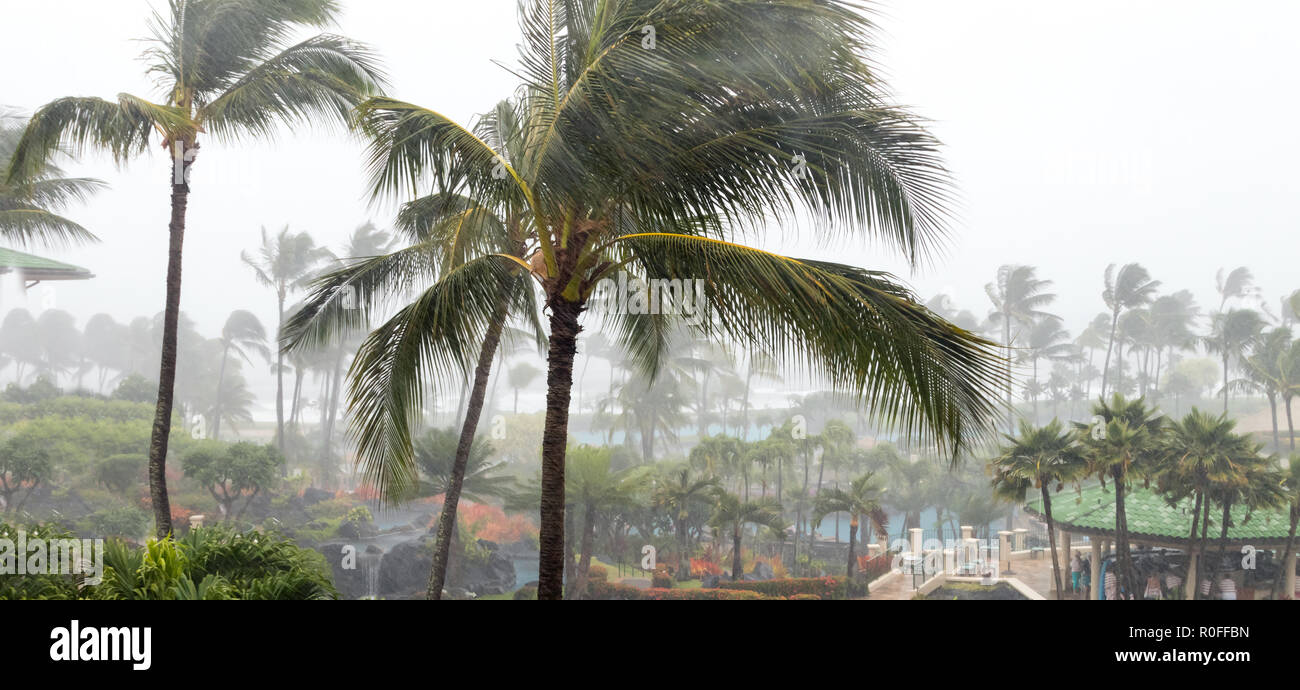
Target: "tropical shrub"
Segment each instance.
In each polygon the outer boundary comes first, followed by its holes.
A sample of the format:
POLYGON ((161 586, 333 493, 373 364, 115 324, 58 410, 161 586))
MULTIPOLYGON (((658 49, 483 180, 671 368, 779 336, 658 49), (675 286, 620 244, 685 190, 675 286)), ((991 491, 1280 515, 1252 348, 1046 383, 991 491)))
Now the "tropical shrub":
POLYGON ((661 571, 655 571, 652 576, 652 587, 656 588, 669 589, 673 588, 673 578, 665 572, 661 571))
POLYGON ((825 599, 843 598, 846 592, 843 586, 845 579, 837 577, 822 577, 820 578, 797 578, 760 581, 722 581, 718 586, 723 589, 751 591, 767 596, 785 598, 802 594, 810 594, 825 599))
POLYGON ((589 580, 595 580, 606 581, 608 578, 608 571, 604 566, 597 564, 592 564, 589 566, 587 576, 589 580))

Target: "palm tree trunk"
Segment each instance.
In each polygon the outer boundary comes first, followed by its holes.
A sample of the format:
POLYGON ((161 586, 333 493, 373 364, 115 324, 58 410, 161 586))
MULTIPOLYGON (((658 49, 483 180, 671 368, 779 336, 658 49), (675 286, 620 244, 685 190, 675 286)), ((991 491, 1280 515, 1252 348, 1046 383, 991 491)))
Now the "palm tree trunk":
POLYGON ((478 360, 466 418, 462 428, 439 519, 434 556, 426 596, 427 600, 440 600, 445 583, 451 538, 468 459, 481 414, 492 362, 499 344, 508 308, 508 297, 502 296, 499 300, 488 327, 478 360))
POLYGON ((859 524, 859 520, 856 514, 851 514, 848 545, 848 559, 846 571, 847 580, 851 583, 854 577, 856 564, 855 551, 855 542, 859 524))
MULTIPOLYGON (((1203 492, 1198 489, 1196 493, 1193 515, 1194 516, 1188 541, 1189 549, 1189 553, 1195 553, 1197 558, 1203 561, 1204 559, 1199 553, 1194 551, 1190 548, 1196 537, 1201 516, 1202 508, 1202 504, 1204 497, 1203 492)), ((1192 559, 1188 558, 1187 566, 1184 575, 1184 582, 1188 587, 1192 586, 1191 578, 1192 559)))
POLYGON ((568 419, 573 379, 573 363, 577 347, 577 337, 581 329, 578 320, 585 306, 557 297, 550 301, 551 315, 548 359, 547 398, 542 444, 541 513, 539 536, 539 600, 559 600, 563 594, 565 476, 568 419))
POLYGON ((741 553, 742 530, 740 522, 736 522, 733 528, 733 560, 731 576, 732 581, 738 581, 743 574, 743 563, 741 553))
POLYGON ((1051 553, 1053 574, 1057 595, 1057 600, 1064 600, 1062 577, 1056 542, 1054 521, 1052 515, 1050 495, 1047 482, 1043 480, 1041 488, 1042 497, 1051 553))
MULTIPOLYGON (((169 498, 167 492, 165 466, 171 427, 177 351, 177 337, 182 279, 182 254, 189 189, 188 183, 172 184, 168 262, 165 306, 158 393, 151 435, 148 470, 151 502, 155 519, 155 531, 160 540, 172 532, 169 498)), ((183 179, 184 154, 189 142, 181 142, 181 153, 173 159, 173 180, 183 179)))
POLYGON ((1294 596, 1294 592, 1286 592, 1279 596, 1279 591, 1286 576, 1286 564, 1289 563, 1294 553, 1294 549, 1298 523, 1300 523, 1300 506, 1292 505, 1290 511, 1290 526, 1287 543, 1281 563, 1281 567, 1272 587, 1271 599, 1276 600, 1283 598, 1289 599, 1294 596))
POLYGON ((571 593, 571 599, 581 599, 585 596, 594 539, 595 527, 595 506, 588 501, 584 507, 584 523, 580 548, 580 555, 576 573, 575 584, 571 593))
POLYGON ((1290 451, 1294 453, 1296 449, 1295 442, 1295 433, 1292 415, 1292 409, 1291 405, 1292 401, 1292 397, 1288 396, 1284 398, 1286 415, 1287 419, 1290 451))
MULTIPOLYGON (((1197 550, 1198 558, 1198 582, 1194 583, 1196 587, 1195 598, 1199 599, 1202 596, 1200 592, 1199 582, 1207 578, 1208 572, 1207 573, 1208 560, 1205 555, 1208 549, 1208 526, 1211 502, 1207 495, 1203 503, 1201 521, 1201 536, 1199 546, 1197 550)), ((1189 582, 1189 587, 1193 584, 1189 582)))
POLYGON ((1267 396, 1270 405, 1272 428, 1274 447, 1275 452, 1280 451, 1280 444, 1276 394, 1270 389, 1267 396))
POLYGON ((229 345, 228 344, 223 348, 216 390, 217 392, 213 413, 212 438, 219 441, 220 426, 222 413, 221 409, 222 405, 223 384, 227 361, 229 345))
MULTIPOLYGON (((277 346, 276 377, 276 409, 277 425, 276 444, 279 451, 283 454, 285 447, 283 385, 283 350, 277 346)), ((277 333, 283 328, 284 316, 285 289, 281 288, 278 298, 278 313, 279 317, 277 333)), ((287 474, 287 463, 283 468, 283 472, 287 474)))
POLYGON ((1102 379, 1101 396, 1104 400, 1107 390, 1109 368, 1117 327, 1117 323, 1120 309, 1117 304, 1113 311, 1112 326, 1108 340, 1107 353, 1104 361, 1102 373, 1102 379))

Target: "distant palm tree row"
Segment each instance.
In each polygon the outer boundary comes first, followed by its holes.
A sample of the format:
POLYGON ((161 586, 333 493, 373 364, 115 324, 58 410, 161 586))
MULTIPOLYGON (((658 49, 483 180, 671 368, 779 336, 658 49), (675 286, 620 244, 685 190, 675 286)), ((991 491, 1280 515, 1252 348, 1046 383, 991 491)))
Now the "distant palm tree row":
MULTIPOLYGON (((1106 267, 1101 298, 1107 308, 1073 338, 1051 306, 1057 299, 1050 280, 1039 278, 1033 266, 1011 265, 1000 267, 996 280, 985 286, 992 307, 983 321, 955 305, 950 296, 940 294, 928 303, 932 311, 1003 344, 1011 380, 1019 379, 1018 398, 1028 403, 1031 424, 1041 419, 1039 404, 1044 397, 1051 402, 1050 417, 1057 417, 1063 402, 1070 416, 1083 413, 1082 402, 1094 398, 1094 384, 1103 398, 1113 391, 1168 402, 1176 413, 1185 397, 1195 399, 1210 387, 1222 398, 1222 412, 1229 413, 1232 394, 1255 394, 1267 397, 1272 412, 1274 446, 1281 448, 1279 415, 1285 412, 1289 449, 1294 450, 1294 427, 1290 405, 1300 390, 1300 344, 1291 333, 1300 309, 1300 290, 1283 297, 1276 313, 1263 298, 1248 267, 1218 271, 1215 284, 1220 300, 1216 310, 1205 314, 1187 289, 1160 295, 1161 284, 1138 263, 1106 267), (1185 354, 1200 352, 1217 359, 1219 370, 1217 380, 1202 366, 1206 360, 1182 361, 1185 354), (1040 365, 1051 364, 1045 377, 1040 365)), ((1010 382, 1003 392, 1007 404, 1006 431, 1015 429, 1014 390, 1010 382)))

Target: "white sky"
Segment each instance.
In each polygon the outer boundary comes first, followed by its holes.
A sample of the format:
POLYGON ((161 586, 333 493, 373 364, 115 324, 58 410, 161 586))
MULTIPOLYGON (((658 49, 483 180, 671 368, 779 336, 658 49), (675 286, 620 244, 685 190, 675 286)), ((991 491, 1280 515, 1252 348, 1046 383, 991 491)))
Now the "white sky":
MULTIPOLYGON (((983 314, 988 306, 982 288, 1001 263, 1033 263, 1063 297, 1057 308, 1075 333, 1100 309, 1101 275, 1107 263, 1140 261, 1170 290, 1191 288, 1202 304, 1214 303, 1214 272, 1221 266, 1249 265, 1274 306, 1278 296, 1300 288, 1293 233, 1300 225, 1298 90, 1300 3, 1286 0, 1221 3, 1198 1, 891 0, 882 4, 880 62, 900 100, 934 122, 964 203, 945 257, 916 272, 871 248, 852 245, 816 248, 774 236, 770 249, 896 271, 924 297, 948 290, 961 306, 983 314)), ((364 220, 387 224, 388 210, 366 208, 358 145, 341 134, 319 131, 227 148, 208 141, 196 167, 188 223, 182 309, 211 337, 233 308, 253 309, 273 328, 274 299, 239 261, 239 251, 257 246, 260 227, 305 230, 335 249, 364 220)), ((467 120, 514 90, 516 79, 491 61, 515 63, 515 0, 346 0, 338 32, 378 48, 394 80, 392 95, 467 120)), ((155 94, 138 60, 150 10, 147 0, 0 0, 0 104, 30 110, 65 95, 155 94)), ((83 321, 99 311, 124 320, 162 310, 168 210, 167 159, 159 152, 120 171, 103 159, 70 166, 71 173, 101 177, 113 187, 70 214, 101 236, 103 243, 73 250, 36 252, 92 269, 96 280, 58 285, 57 305, 83 321)))

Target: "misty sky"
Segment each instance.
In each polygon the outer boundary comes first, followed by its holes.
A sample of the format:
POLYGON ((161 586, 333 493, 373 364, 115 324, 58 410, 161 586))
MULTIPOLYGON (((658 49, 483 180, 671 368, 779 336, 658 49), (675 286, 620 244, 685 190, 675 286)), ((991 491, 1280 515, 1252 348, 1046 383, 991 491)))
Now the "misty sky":
MULTIPOLYGON (((1044 2, 1040 0, 894 0, 881 4, 879 63, 900 101, 934 122, 963 202, 946 253, 916 272, 877 248, 852 242, 818 247, 774 231, 766 248, 895 271, 926 297, 943 290, 982 316, 988 308, 983 287, 1002 263, 1033 263, 1063 297, 1056 307, 1074 334, 1099 310, 1102 272, 1110 262, 1141 261, 1169 290, 1190 288, 1203 305, 1214 304, 1214 272, 1221 266, 1249 265, 1274 308, 1280 295, 1300 288, 1293 233, 1300 225, 1297 127, 1300 3, 1282 0, 1227 3, 1176 1, 1044 2)), ((368 220, 387 226, 392 208, 368 206, 361 171, 361 146, 346 135, 322 129, 229 148, 207 140, 195 169, 187 235, 182 308, 210 338, 233 308, 251 309, 274 327, 274 298, 239 261, 239 251, 257 247, 260 227, 305 230, 336 250, 354 227, 368 220)), ((346 11, 336 32, 372 44, 386 60, 396 97, 439 110, 465 122, 514 90, 518 80, 492 61, 513 65, 516 58, 515 0, 342 0, 346 11)), ((122 91, 157 97, 138 59, 151 5, 165 9, 165 0, 0 0, 0 103, 29 111, 54 98, 69 95, 113 96, 122 91)), ((95 280, 57 285, 57 306, 84 320, 99 311, 121 320, 162 311, 168 210, 168 160, 160 151, 119 171, 104 158, 67 166, 72 174, 102 177, 112 188, 68 213, 99 235, 103 243, 71 250, 35 252, 90 268, 95 280)))

